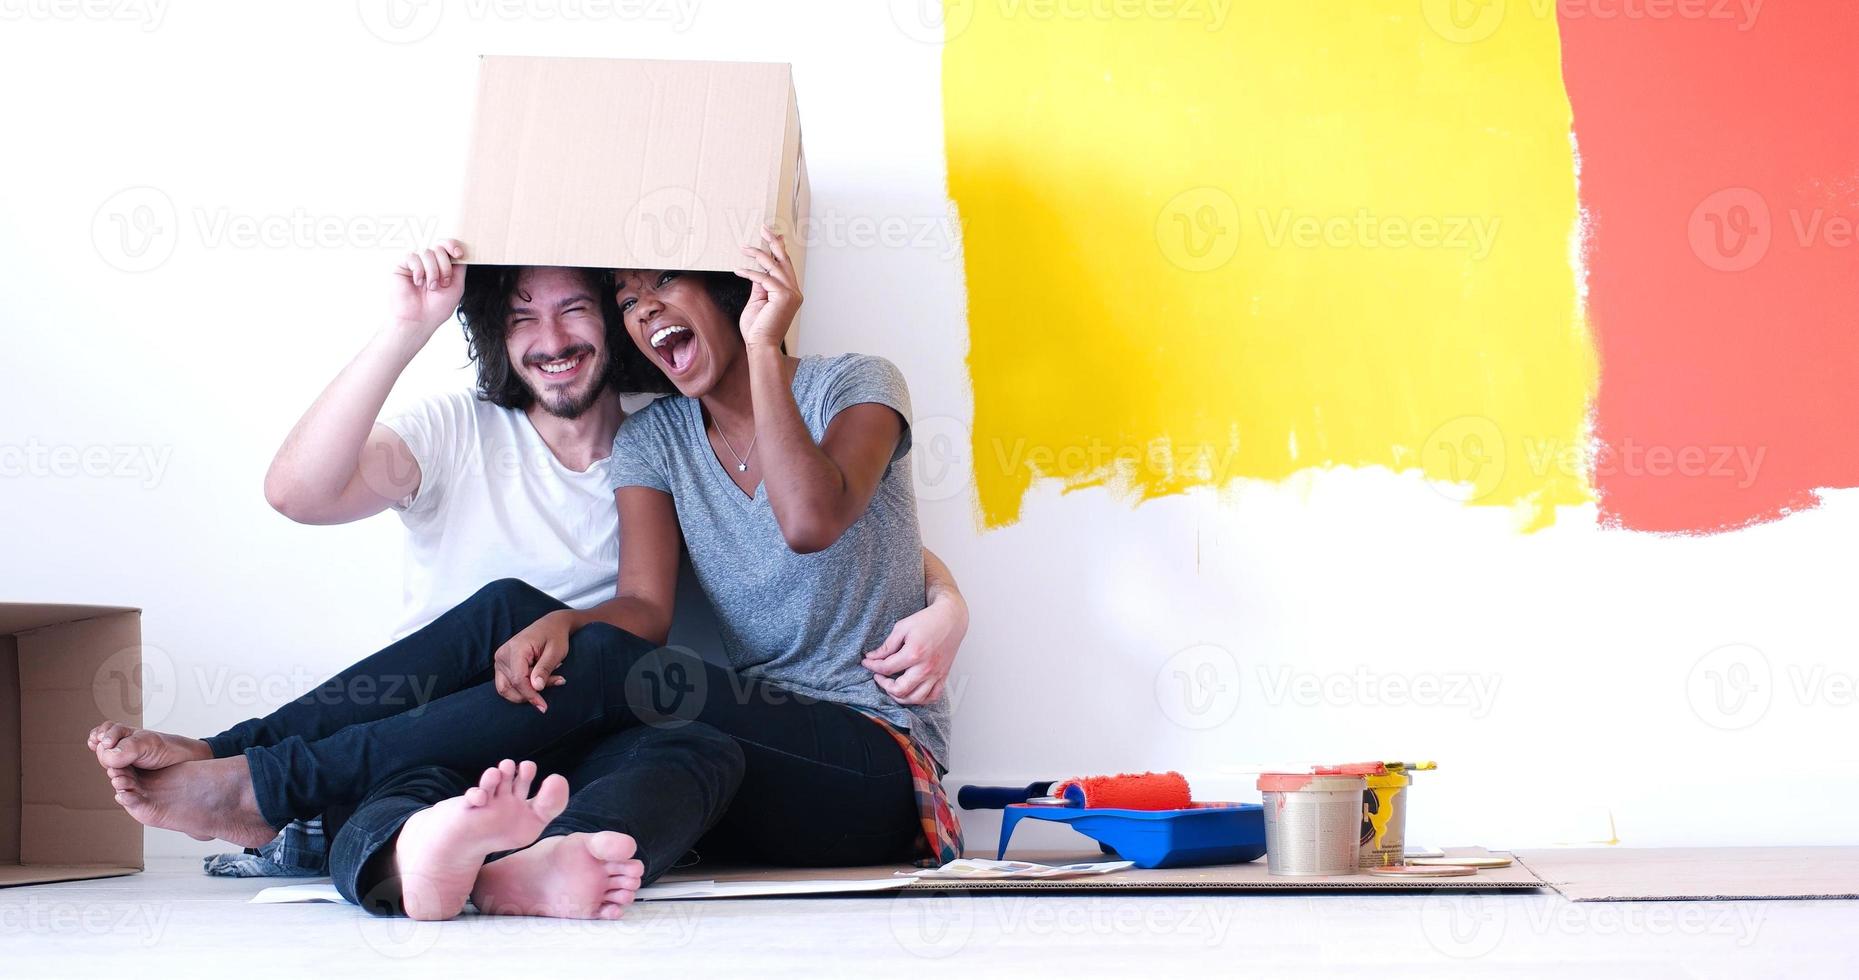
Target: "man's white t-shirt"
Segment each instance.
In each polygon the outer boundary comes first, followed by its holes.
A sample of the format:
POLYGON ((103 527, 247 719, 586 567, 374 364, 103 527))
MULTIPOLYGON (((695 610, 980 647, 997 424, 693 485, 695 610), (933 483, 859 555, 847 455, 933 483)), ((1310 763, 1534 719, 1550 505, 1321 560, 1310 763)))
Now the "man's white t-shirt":
POLYGON ((503 408, 463 391, 433 397, 382 423, 402 438, 422 471, 418 491, 394 505, 406 527, 403 618, 394 634, 396 639, 422 627, 497 578, 519 578, 575 608, 588 608, 614 596, 618 562, 618 519, 604 459, 578 472, 560 463, 523 411, 503 408))

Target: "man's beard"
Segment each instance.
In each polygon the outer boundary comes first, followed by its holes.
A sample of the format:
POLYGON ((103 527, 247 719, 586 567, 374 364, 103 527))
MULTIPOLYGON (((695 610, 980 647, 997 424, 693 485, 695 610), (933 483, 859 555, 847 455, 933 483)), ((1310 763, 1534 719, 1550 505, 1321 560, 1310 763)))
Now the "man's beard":
MULTIPOLYGON (((607 388, 607 366, 605 355, 595 356, 591 348, 587 348, 589 354, 588 375, 581 381, 587 387, 578 394, 571 390, 546 391, 537 389, 533 384, 528 385, 538 405, 550 415, 567 420, 577 419, 591 409, 607 388)), ((571 355, 578 352, 577 348, 571 348, 561 353, 541 360, 550 360, 571 355)))

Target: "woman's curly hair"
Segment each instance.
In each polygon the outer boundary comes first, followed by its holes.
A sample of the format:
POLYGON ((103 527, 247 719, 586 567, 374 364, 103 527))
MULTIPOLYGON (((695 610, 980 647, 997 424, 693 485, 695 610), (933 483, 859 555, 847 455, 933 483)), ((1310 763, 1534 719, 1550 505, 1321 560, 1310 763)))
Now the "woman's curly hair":
MULTIPOLYGON (((506 341, 511 303, 524 266, 471 266, 457 312, 477 374, 477 396, 501 407, 525 411, 536 398, 509 360, 506 341)), ((577 268, 598 297, 608 351, 607 384, 619 392, 665 394, 677 390, 659 369, 639 351, 627 333, 615 297, 615 275, 611 269, 577 268)), ((687 272, 702 279, 706 292, 729 324, 737 322, 753 288, 747 280, 727 272, 687 272)))

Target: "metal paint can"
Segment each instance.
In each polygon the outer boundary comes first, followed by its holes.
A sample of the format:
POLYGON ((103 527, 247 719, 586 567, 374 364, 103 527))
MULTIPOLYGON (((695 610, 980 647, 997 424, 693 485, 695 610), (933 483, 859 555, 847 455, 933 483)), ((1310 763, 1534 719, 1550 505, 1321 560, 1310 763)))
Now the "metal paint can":
POLYGON ((1268 773, 1260 775, 1257 784, 1263 795, 1269 874, 1285 876, 1349 875, 1358 872, 1361 821, 1366 780, 1361 776, 1296 773, 1268 773))
POLYGON ((1393 771, 1367 775, 1360 816, 1359 853, 1359 867, 1364 870, 1404 864, 1406 807, 1411 777, 1406 771, 1393 771))

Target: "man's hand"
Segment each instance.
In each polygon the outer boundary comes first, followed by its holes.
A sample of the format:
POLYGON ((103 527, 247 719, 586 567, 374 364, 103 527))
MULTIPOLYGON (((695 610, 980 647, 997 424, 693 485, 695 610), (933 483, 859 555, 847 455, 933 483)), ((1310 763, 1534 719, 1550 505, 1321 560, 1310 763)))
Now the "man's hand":
POLYGON ((874 673, 876 683, 897 703, 905 705, 930 704, 944 693, 948 675, 968 627, 967 610, 959 601, 946 597, 937 599, 924 609, 897 622, 884 644, 864 657, 862 665, 874 673))
POLYGON ((465 249, 458 241, 448 238, 429 250, 409 253, 395 269, 391 310, 393 321, 405 329, 420 332, 427 338, 456 311, 464 288, 466 268, 461 260, 465 249))
POLYGON ((494 655, 495 688, 502 697, 513 703, 529 703, 544 713, 547 709, 546 703, 539 692, 567 682, 553 673, 568 654, 570 637, 575 627, 572 613, 564 610, 547 614, 506 642, 494 655))

